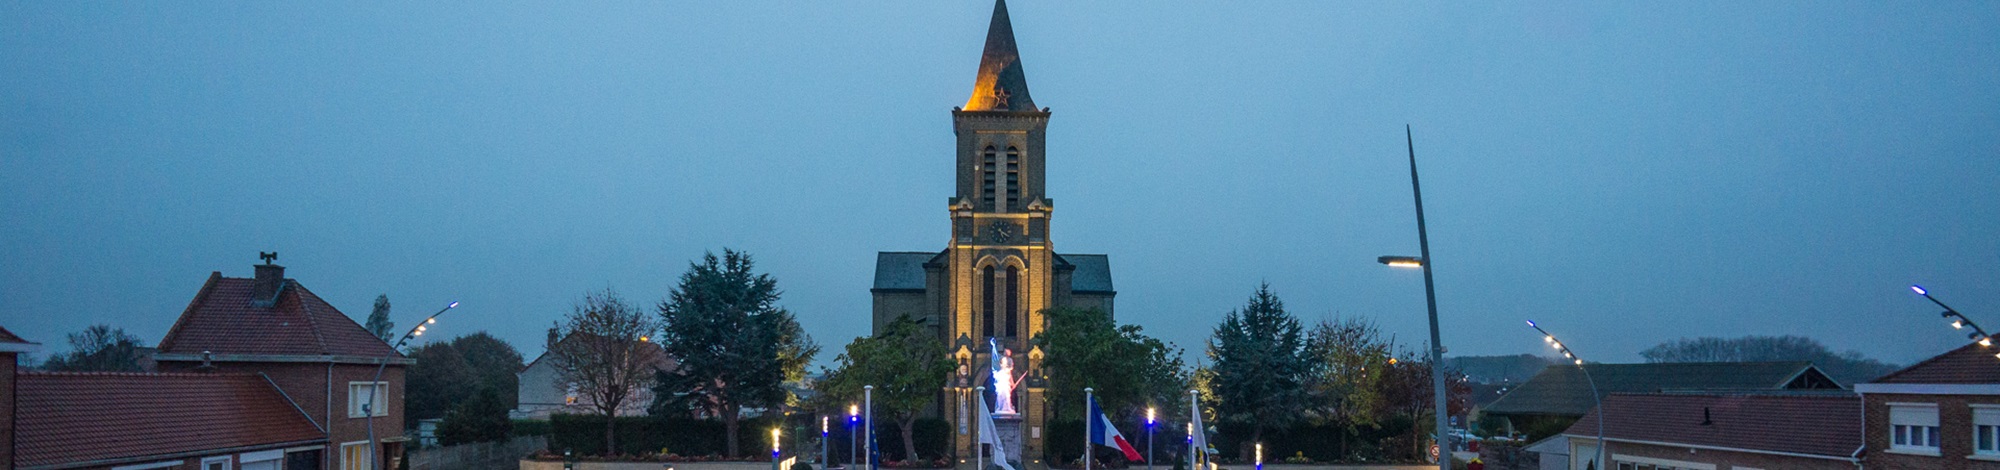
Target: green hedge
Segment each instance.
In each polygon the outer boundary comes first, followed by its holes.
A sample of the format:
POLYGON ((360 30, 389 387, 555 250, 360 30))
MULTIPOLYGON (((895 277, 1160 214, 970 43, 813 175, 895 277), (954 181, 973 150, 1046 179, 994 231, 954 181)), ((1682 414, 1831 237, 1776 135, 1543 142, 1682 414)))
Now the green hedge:
POLYGON ((521 419, 512 420, 512 435, 519 436, 549 435, 551 431, 550 421, 544 420, 521 419))

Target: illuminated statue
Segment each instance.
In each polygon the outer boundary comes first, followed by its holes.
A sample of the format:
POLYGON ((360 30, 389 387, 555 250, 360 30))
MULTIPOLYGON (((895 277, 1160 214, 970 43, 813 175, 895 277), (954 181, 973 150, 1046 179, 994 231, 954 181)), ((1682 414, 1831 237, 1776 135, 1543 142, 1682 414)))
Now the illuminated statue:
POLYGON ((989 343, 991 359, 991 370, 994 384, 993 388, 995 395, 995 406, 994 415, 1012 415, 1017 414, 1013 402, 1013 392, 1021 379, 1013 376, 1014 362, 1011 357, 1011 349, 1001 349, 995 339, 989 338, 989 343))

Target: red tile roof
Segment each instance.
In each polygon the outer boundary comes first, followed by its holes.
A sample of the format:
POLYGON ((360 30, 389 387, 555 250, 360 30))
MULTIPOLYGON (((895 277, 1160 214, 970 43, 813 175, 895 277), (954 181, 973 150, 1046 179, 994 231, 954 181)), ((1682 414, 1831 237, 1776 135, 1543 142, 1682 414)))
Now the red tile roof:
POLYGON ((1807 395, 1764 394, 1722 395, 1692 394, 1613 394, 1603 399, 1602 409, 1593 409, 1565 431, 1566 435, 1593 439, 1597 434, 1597 414, 1604 409, 1604 435, 1613 442, 1628 440, 1848 458, 1862 445, 1862 406, 1858 395, 1807 395))
POLYGON ((1991 384, 2000 383, 2000 359, 1994 355, 2000 352, 2000 346, 1988 347, 1972 343, 1939 355, 1876 379, 1870 383, 1927 384, 1991 384))
POLYGON ((28 372, 17 376, 16 467, 28 467, 131 458, 191 451, 324 440, 326 435, 264 377, 253 374, 64 373, 28 372))
POLYGON ((288 278, 273 305, 262 306, 252 302, 253 278, 223 278, 218 271, 212 275, 159 345, 161 354, 200 354, 205 351, 217 354, 389 357, 402 358, 397 351, 296 281, 288 278))

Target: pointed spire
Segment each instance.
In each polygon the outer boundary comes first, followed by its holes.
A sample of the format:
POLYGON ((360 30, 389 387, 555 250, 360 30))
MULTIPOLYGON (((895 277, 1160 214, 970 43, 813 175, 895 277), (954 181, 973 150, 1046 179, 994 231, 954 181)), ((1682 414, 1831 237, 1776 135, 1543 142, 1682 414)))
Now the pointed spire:
POLYGON ((973 92, 963 109, 969 111, 1033 111, 1037 110, 1030 96, 1020 58, 1016 46, 1008 14, 1004 0, 996 0, 987 38, 973 92))

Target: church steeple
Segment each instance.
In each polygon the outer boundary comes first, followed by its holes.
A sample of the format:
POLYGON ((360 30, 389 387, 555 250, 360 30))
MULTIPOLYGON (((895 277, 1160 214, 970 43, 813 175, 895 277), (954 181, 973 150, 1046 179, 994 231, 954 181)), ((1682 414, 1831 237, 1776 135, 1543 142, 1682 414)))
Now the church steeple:
POLYGON ((967 111, 1037 111, 1030 95, 1004 0, 997 0, 994 9, 974 89, 963 109, 967 111))

